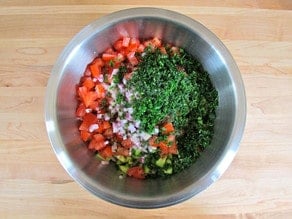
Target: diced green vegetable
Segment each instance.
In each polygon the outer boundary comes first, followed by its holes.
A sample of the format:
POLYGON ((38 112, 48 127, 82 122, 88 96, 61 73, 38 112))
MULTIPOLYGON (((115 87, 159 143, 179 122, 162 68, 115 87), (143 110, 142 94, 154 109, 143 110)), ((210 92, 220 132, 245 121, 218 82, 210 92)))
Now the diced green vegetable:
POLYGON ((167 158, 165 155, 164 157, 160 157, 156 162, 155 164, 157 165, 155 166, 162 167, 165 165, 167 158))
POLYGON ((119 165, 119 169, 124 173, 128 173, 127 172, 129 168, 129 165, 119 165))
POLYGON ((127 159, 126 157, 121 155, 117 155, 116 158, 122 163, 126 163, 127 159))
POLYGON ((133 148, 132 151, 132 155, 134 158, 138 158, 141 157, 142 153, 140 152, 143 152, 139 149, 133 148))
POLYGON ((164 173, 167 174, 172 174, 173 172, 173 171, 172 167, 167 168, 169 169, 164 170, 164 173))

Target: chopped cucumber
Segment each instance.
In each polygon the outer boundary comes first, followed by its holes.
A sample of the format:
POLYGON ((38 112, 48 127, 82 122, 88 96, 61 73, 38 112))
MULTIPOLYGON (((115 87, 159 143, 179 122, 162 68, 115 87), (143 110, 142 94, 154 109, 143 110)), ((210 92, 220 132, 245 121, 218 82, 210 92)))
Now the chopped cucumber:
POLYGON ((106 159, 102 157, 98 152, 95 157, 100 161, 102 161, 106 160, 106 159))
POLYGON ((148 166, 144 166, 144 171, 146 174, 150 173, 150 168, 148 166))
POLYGON ((162 171, 166 174, 172 174, 173 170, 172 167, 167 168, 169 169, 164 170, 162 171))
POLYGON ((167 159, 166 155, 165 157, 161 157, 157 160, 155 164, 157 164, 155 165, 162 168, 165 164, 167 159))
POLYGON ((132 151, 132 156, 136 158, 137 158, 141 157, 142 153, 140 152, 143 152, 139 149, 137 149, 133 148, 132 151))
POLYGON ((119 169, 124 173, 126 174, 129 168, 129 166, 127 165, 119 165, 119 169))
POLYGON ((126 163, 127 159, 125 156, 121 155, 117 155, 116 158, 122 163, 126 163))

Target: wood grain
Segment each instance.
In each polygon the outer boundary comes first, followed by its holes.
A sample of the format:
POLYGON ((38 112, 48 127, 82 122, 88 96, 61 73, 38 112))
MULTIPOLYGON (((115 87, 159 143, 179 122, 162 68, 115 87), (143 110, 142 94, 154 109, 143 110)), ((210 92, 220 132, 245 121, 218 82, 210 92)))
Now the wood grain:
POLYGON ((154 0, 144 5, 138 0, 129 1, 61 0, 42 1, 30 0, 0 1, 0 184, 0 218, 214 218, 292 218, 292 21, 292 1, 284 0, 210 1, 176 0, 172 1, 154 0), (79 30, 92 21, 106 14, 122 9, 139 6, 149 6, 165 8, 185 14, 202 23, 217 35, 228 48, 238 64, 246 87, 247 105, 247 120, 246 127, 239 151, 232 164, 220 179, 206 190, 195 197, 180 204, 162 209, 142 210, 125 208, 108 203, 90 194, 73 181, 59 163, 50 145, 46 132, 44 121, 44 101, 46 86, 53 64, 64 47, 79 30))

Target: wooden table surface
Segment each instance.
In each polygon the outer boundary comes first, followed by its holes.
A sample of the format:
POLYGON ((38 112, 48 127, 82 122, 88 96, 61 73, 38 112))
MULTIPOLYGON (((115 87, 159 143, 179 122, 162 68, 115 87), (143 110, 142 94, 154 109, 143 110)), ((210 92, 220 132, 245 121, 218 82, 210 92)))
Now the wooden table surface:
POLYGON ((219 1, 213 2, 207 1, 177 0, 173 1, 157 0, 148 1, 148 5, 142 4, 137 0, 133 1, 103 0, 98 1, 92 0, 79 1, 59 0, 44 1, 30 0, 1 0, 0 5, 0 218, 66 218, 170 218, 187 218, 191 217, 214 218, 292 218, 292 0, 277 1, 273 0, 219 1), (49 143, 44 122, 44 96, 51 69, 59 54, 71 38, 87 24, 104 15, 118 10, 138 6, 152 6, 174 10, 196 19, 212 31, 223 41, 234 57, 241 71, 246 88, 247 102, 247 121, 245 131, 238 154, 229 168, 217 182, 195 197, 175 206, 160 209, 148 210, 129 209, 108 203, 92 195, 73 181, 59 163, 49 143))

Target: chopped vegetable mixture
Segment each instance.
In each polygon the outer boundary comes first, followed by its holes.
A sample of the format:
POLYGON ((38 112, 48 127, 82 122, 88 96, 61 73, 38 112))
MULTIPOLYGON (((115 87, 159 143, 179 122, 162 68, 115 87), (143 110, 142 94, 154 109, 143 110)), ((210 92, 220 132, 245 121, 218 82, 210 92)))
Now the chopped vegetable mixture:
POLYGON ((199 61, 195 59, 183 49, 169 44, 163 44, 160 39, 154 38, 142 42, 135 38, 125 37, 116 41, 113 46, 105 51, 88 65, 77 87, 78 106, 76 112, 76 116, 80 120, 79 129, 81 137, 89 149, 95 151, 97 159, 101 159, 103 164, 114 162, 123 176, 129 176, 140 179, 162 177, 166 177, 179 172, 189 167, 194 163, 201 153, 211 142, 213 134, 214 122, 216 116, 215 112, 218 105, 218 95, 209 78, 208 74, 203 68, 199 61))

